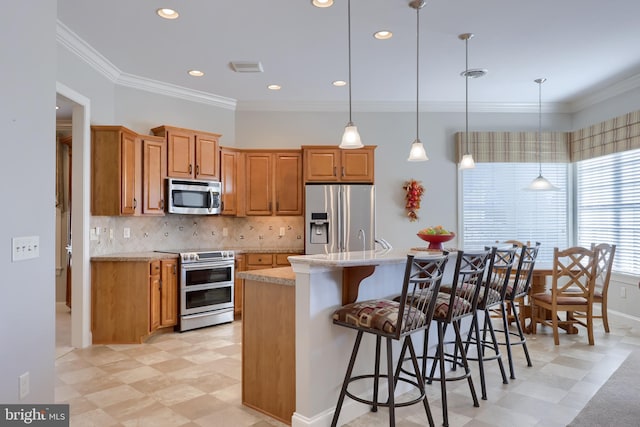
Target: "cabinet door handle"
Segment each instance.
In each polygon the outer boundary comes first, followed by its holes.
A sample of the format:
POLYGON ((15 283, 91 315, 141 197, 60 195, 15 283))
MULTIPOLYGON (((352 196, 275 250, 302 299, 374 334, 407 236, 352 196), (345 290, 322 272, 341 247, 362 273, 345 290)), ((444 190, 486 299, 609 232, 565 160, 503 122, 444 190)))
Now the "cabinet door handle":
POLYGON ((199 164, 197 164, 196 167, 196 175, 199 175, 200 174, 199 169, 200 171, 199 164))
POLYGON ((342 172, 341 176, 344 177, 345 175, 345 168, 346 167, 342 166, 342 172))
POLYGON ((189 167, 189 174, 193 173, 192 172, 192 164, 190 164, 189 167))
POLYGON ((177 273, 177 267, 174 263, 173 268, 173 274, 176 275, 177 273))
POLYGON ((276 211, 279 211, 279 201, 276 201, 276 211))
POLYGON ((164 201, 165 200, 161 199, 158 204, 159 205, 159 209, 162 210, 164 210, 164 201))
POLYGON ((337 169, 334 165, 333 171, 333 175, 334 177, 337 176, 336 173, 337 169))

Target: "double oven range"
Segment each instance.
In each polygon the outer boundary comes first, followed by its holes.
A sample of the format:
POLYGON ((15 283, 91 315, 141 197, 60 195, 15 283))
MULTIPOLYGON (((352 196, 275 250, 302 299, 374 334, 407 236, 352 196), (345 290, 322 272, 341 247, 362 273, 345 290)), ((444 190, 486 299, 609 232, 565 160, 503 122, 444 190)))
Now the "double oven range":
POLYGON ((184 331, 234 321, 234 251, 206 250, 164 250, 158 252, 175 253, 179 254, 180 273, 179 280, 179 330, 184 331))

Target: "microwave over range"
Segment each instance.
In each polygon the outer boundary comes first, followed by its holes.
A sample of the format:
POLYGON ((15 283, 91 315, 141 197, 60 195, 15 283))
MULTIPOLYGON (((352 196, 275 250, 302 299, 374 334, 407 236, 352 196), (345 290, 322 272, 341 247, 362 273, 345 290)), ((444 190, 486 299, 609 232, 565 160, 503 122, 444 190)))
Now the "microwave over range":
POLYGON ((167 189, 168 213, 185 214, 208 215, 217 215, 221 213, 222 202, 221 201, 221 183, 217 181, 193 180, 167 178, 167 189))

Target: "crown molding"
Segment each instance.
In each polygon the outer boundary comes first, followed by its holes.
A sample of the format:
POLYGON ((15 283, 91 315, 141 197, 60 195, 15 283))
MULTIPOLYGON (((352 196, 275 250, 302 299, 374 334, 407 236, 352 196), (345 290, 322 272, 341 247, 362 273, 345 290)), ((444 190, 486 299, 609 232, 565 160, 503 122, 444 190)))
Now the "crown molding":
POLYGON ((186 88, 130 74, 124 73, 59 20, 57 20, 56 38, 57 42, 115 84, 154 93, 206 104, 222 108, 236 110, 236 100, 186 88))
POLYGON ((579 97, 570 103, 572 113, 573 112, 578 112, 611 98, 625 93, 640 88, 640 74, 635 75, 615 83, 611 84, 603 89, 584 96, 579 97))

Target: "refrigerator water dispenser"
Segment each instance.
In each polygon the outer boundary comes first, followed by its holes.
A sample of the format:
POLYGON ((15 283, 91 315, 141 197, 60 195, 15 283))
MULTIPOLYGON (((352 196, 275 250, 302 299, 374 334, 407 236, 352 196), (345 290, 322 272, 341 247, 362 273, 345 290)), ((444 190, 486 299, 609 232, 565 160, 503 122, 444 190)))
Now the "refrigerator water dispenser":
POLYGON ((328 244, 329 228, 328 213, 311 213, 310 232, 310 244, 328 244))

